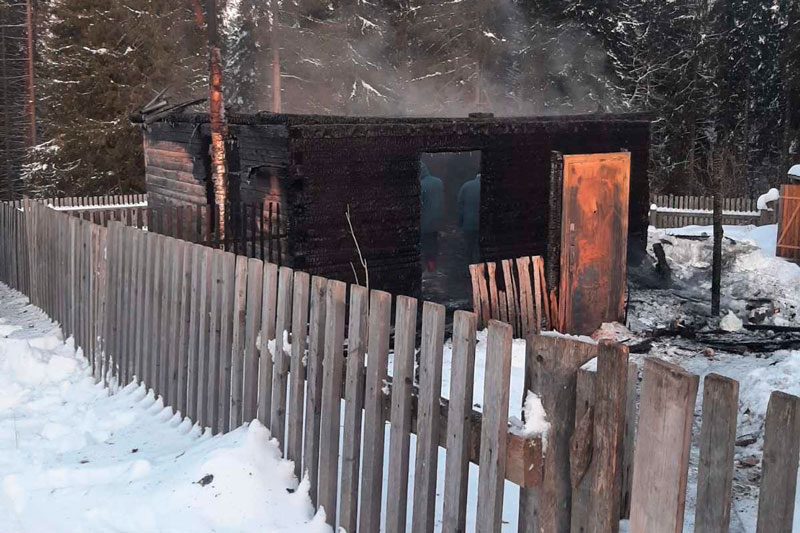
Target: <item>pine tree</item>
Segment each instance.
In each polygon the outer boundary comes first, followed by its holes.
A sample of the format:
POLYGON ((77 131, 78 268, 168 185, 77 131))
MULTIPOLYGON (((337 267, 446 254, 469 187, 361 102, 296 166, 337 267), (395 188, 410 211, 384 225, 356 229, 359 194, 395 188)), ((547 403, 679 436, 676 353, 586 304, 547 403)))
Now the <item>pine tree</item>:
POLYGON ((191 11, 168 0, 133 0, 123 3, 112 0, 53 0, 45 6, 40 43, 40 84, 39 88, 40 122, 43 142, 31 152, 25 177, 33 193, 47 195, 81 195, 122 193, 144 190, 144 177, 141 132, 129 122, 129 115, 153 96, 153 91, 168 87, 175 100, 197 95, 195 88, 205 88, 205 71, 204 50, 194 32, 191 11))

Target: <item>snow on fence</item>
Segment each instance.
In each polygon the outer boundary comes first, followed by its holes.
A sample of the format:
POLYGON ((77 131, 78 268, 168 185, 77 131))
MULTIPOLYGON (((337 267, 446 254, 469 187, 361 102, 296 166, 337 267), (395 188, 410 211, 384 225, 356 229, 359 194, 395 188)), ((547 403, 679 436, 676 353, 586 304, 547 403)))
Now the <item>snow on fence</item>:
MULTIPOLYGON (((125 207, 140 207, 148 205, 148 201, 147 194, 130 194, 126 195, 119 195, 84 197, 68 197, 38 198, 34 200, 50 206, 59 211, 76 210, 103 209, 125 207)), ((15 200, 13 201, 3 202, 18 208, 22 207, 26 200, 15 200)))
MULTIPOLYGON (((689 225, 713 225, 713 198, 696 196, 655 195, 651 197, 650 224, 657 228, 666 228, 681 227, 689 225)), ((775 223, 774 212, 768 209, 762 210, 758 209, 757 200, 750 198, 723 198, 723 225, 762 225, 775 223)))
MULTIPOLYGON (((531 335, 526 345, 525 388, 539 396, 548 422, 544 423, 530 394, 523 410, 531 419, 523 426, 508 423, 512 327, 496 320, 489 323, 480 413, 473 408, 477 315, 467 312, 455 313, 448 399, 439 397, 443 379, 444 307, 426 301, 422 306, 419 347, 417 300, 317 277, 258 260, 113 222, 106 227, 29 202, 24 211, 0 204, 0 280, 29 295, 32 303, 48 312, 84 351, 98 380, 144 381, 170 406, 219 433, 256 418, 270 428, 299 474, 308 475, 314 504, 329 509, 327 522, 351 532, 396 531, 465 531, 468 505, 474 512, 477 532, 499 532, 511 497, 516 514, 512 519, 520 531, 616 533, 621 517, 630 517, 630 533, 673 533, 682 529, 698 376, 656 358, 645 360, 638 401, 639 370, 624 346, 605 341, 597 345, 557 335, 531 335), (477 498, 468 497, 469 463, 478 464, 477 498), (437 493, 439 462, 444 462, 443 490, 437 493), (519 496, 507 493, 507 480, 519 486, 519 496), (409 458, 413 434, 416 440, 415 459, 409 458), (435 520, 437 509, 443 509, 441 525, 435 520)), ((704 381, 695 521, 695 532, 729 531, 739 383, 711 374, 704 381)), ((800 451, 800 398, 774 391, 767 410, 757 531, 766 533, 791 531, 800 451)))

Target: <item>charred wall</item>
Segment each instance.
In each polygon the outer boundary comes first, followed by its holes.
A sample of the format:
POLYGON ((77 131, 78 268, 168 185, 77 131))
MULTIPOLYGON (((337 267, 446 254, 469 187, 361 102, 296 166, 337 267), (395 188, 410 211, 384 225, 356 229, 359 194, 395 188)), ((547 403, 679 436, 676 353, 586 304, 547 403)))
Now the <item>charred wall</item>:
POLYGON ((419 120, 361 119, 348 124, 304 121, 289 125, 290 176, 292 186, 289 198, 292 223, 290 246, 298 269, 353 282, 353 264, 363 284, 358 255, 344 214, 349 204, 355 235, 369 266, 371 287, 417 296, 420 290, 418 161, 421 152, 482 150, 481 252, 485 261, 546 253, 549 227, 550 156, 553 149, 565 153, 594 153, 630 150, 632 156, 630 222, 631 248, 642 248, 646 241, 648 198, 647 163, 649 155, 649 119, 620 117, 605 118, 567 117, 543 119, 419 120))
POLYGON ((207 130, 203 125, 186 122, 157 122, 148 126, 144 134, 146 183, 149 203, 152 207, 180 205, 208 205, 208 182, 210 174, 209 137, 207 130))

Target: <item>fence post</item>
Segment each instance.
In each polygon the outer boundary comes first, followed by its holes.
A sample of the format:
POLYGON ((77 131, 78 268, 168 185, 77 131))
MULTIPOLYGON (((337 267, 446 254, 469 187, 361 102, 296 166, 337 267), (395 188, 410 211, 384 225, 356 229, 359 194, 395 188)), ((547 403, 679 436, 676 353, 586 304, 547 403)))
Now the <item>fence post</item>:
POLYGON ((401 296, 397 298, 395 328, 394 361, 391 401, 391 422, 389 456, 389 472, 387 490, 386 533, 405 533, 406 524, 410 443, 411 417, 411 401, 414 367, 417 308, 417 299, 401 296))
POLYGON ((730 515, 738 406, 739 382, 716 374, 708 374, 704 380, 702 416, 702 425, 700 437, 700 456, 697 483, 697 500, 695 518, 695 533, 728 533, 730 526, 730 515))
POLYGON ((304 451, 303 463, 309 479, 309 495, 314 504, 318 502, 317 495, 320 437, 322 381, 322 363, 326 317, 326 310, 325 303, 328 281, 324 278, 314 276, 312 280, 310 312, 309 345, 307 360, 307 383, 304 451))
POLYGON ((683 526, 691 431, 698 384, 698 377, 673 364, 649 357, 645 362, 634 464, 630 533, 681 533, 683 526))
POLYGON ((800 454, 800 398, 780 391, 773 391, 770 397, 766 416, 762 466, 762 476, 759 496, 757 533, 785 533, 792 530, 797 482, 798 461, 800 454))
POLYGON ((480 461, 476 525, 478 532, 499 532, 501 528, 506 464, 506 452, 511 361, 511 348, 513 332, 512 326, 492 320, 489 325, 483 398, 483 415, 481 429, 480 461))
POLYGON ((295 272, 294 281, 292 326, 292 338, 290 368, 290 381, 288 411, 288 425, 285 446, 287 458, 294 461, 295 474, 298 478, 302 478, 301 464, 302 458, 303 413, 305 396, 305 374, 303 366, 303 361, 306 357, 309 311, 310 276, 304 272, 295 272))
POLYGON ((425 301, 423 305, 422 333, 419 370, 419 393, 417 423, 417 445, 415 458, 414 493, 412 527, 413 531, 433 531, 434 527, 438 457, 438 448, 440 429, 440 405, 445 317, 445 306, 425 301))
MULTIPOLYGON (((328 284, 326 300, 326 323, 323 368, 322 410, 320 434, 319 483, 318 505, 325 510, 327 523, 335 528, 336 524, 338 477, 338 468, 342 378, 343 368, 343 349, 345 318, 345 303, 346 283, 330 280, 328 284)), ((276 408, 273 402, 273 413, 276 408)))

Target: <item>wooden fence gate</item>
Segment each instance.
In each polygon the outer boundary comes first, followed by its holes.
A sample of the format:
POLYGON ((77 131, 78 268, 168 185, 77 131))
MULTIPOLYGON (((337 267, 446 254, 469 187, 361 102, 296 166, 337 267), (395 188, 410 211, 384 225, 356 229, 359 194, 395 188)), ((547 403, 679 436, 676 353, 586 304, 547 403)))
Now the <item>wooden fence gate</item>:
POLYGON ((776 248, 776 255, 783 258, 795 260, 800 260, 800 185, 782 185, 779 213, 778 237, 776 248))

